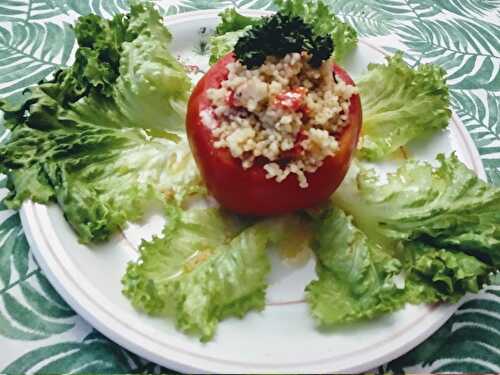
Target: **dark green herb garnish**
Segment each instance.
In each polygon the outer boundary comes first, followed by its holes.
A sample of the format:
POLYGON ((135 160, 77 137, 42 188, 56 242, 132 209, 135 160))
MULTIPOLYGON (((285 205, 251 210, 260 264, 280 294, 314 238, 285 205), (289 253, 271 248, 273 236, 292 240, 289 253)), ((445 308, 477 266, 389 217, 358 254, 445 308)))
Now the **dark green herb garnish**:
POLYGON ((333 38, 329 35, 321 35, 315 32, 312 26, 299 17, 282 12, 279 12, 274 15, 269 17, 263 18, 261 22, 253 27, 244 35, 240 37, 234 48, 235 53, 238 59, 250 69, 256 68, 263 64, 267 56, 274 56, 280 58, 284 57, 286 54, 296 52, 308 52, 311 56, 310 64, 314 67, 319 67, 323 61, 327 59, 332 55, 334 47, 333 38))

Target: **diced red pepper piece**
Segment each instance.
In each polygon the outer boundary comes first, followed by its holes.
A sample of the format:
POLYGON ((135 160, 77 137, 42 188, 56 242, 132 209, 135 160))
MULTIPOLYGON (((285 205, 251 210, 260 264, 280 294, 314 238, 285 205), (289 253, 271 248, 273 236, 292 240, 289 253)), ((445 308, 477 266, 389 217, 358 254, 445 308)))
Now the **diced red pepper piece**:
POLYGON ((290 91, 288 91, 278 94, 274 99, 274 104, 283 108, 289 109, 293 111, 299 111, 303 106, 305 97, 308 91, 306 87, 297 87, 290 91))

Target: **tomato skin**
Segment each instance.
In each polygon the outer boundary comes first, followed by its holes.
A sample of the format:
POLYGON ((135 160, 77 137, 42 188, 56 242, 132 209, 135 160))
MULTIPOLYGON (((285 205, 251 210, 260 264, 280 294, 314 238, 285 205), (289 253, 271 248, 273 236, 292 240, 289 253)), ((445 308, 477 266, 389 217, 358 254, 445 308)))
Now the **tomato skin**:
MULTIPOLYGON (((349 122, 338 139, 339 149, 334 156, 325 158, 322 166, 313 173, 306 173, 309 186, 305 188, 300 188, 296 174, 291 174, 283 181, 279 183, 273 179, 267 179, 265 170, 260 166, 255 164, 247 170, 243 169, 240 159, 234 158, 227 148, 215 148, 213 144, 215 140, 210 129, 203 124, 200 113, 212 106, 206 95, 207 89, 220 87, 220 83, 227 78, 228 74, 226 67, 228 63, 235 61, 234 53, 230 53, 214 64, 195 87, 189 101, 186 121, 187 133, 191 148, 200 171, 209 191, 223 207, 240 214, 262 216, 281 214, 311 207, 326 201, 340 184, 345 176, 357 144, 362 124, 362 111, 359 95, 352 95, 349 111, 349 122)), ((342 68, 334 64, 334 74, 348 84, 354 84, 351 78, 342 68)))

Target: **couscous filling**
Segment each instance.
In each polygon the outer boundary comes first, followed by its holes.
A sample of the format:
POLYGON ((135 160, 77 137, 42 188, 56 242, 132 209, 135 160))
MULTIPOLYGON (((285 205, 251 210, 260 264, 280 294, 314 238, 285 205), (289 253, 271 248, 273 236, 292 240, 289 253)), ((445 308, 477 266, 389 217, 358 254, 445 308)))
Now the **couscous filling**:
POLYGON ((270 55, 258 69, 249 69, 238 61, 228 64, 228 78, 221 83, 221 88, 207 90, 207 95, 213 106, 201 114, 204 125, 210 128, 216 140, 214 144, 215 148, 228 148, 233 157, 241 159, 243 168, 247 169, 260 161, 267 173, 266 177, 281 182, 291 174, 295 174, 302 188, 308 187, 308 183, 306 173, 313 173, 322 165, 325 158, 334 155, 338 148, 336 136, 347 123, 351 95, 358 93, 354 86, 348 85, 333 75, 333 60, 326 60, 318 68, 314 68, 309 64, 310 56, 304 53, 289 53, 282 60, 270 55))

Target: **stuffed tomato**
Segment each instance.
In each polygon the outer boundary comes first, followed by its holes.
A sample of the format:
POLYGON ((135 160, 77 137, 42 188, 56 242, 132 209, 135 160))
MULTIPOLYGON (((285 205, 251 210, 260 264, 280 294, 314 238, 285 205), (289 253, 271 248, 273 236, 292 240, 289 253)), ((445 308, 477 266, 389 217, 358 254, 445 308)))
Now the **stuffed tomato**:
POLYGON ((234 53, 230 53, 216 63, 197 84, 189 100, 186 124, 189 141, 198 166, 210 192, 222 206, 237 213, 260 216, 280 214, 311 207, 327 200, 343 180, 356 147, 361 129, 362 111, 359 96, 353 81, 345 70, 328 59, 315 68, 309 64, 310 55, 303 53, 288 53, 284 58, 269 57, 259 68, 249 69, 237 60, 234 53))

